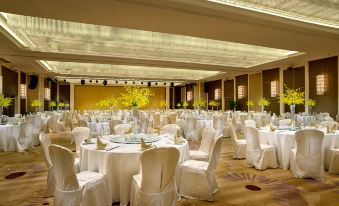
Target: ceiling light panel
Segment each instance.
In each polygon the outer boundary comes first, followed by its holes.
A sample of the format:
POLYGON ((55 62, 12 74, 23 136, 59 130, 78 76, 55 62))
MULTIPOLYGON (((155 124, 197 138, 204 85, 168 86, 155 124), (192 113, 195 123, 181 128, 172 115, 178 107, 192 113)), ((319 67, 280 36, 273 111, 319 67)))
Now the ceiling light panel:
POLYGON ((9 28, 25 42, 29 50, 46 52, 115 57, 180 62, 247 68, 287 58, 291 52, 298 53, 293 51, 256 46, 230 42, 206 39, 202 38, 137 30, 94 25, 70 22, 2 13, 6 18, 6 23, 9 28))
POLYGON ((169 68, 149 67, 141 66, 119 65, 104 64, 88 63, 70 62, 50 61, 39 60, 38 63, 51 69, 53 72, 64 75, 79 75, 99 77, 102 76, 109 76, 117 78, 141 78, 160 79, 183 80, 197 80, 213 76, 222 73, 218 71, 193 70, 185 69, 169 68))

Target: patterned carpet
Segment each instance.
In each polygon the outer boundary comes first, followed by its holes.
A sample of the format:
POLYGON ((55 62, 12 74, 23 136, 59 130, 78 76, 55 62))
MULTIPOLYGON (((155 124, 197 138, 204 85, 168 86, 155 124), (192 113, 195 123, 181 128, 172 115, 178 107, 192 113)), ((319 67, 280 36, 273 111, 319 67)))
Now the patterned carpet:
MULTIPOLYGON (((326 172, 325 181, 318 181, 310 179, 295 179, 290 172, 279 169, 270 169, 263 171, 258 171, 253 168, 248 168, 244 166, 244 160, 232 160, 232 148, 230 139, 226 138, 223 143, 221 156, 216 173, 220 191, 214 196, 215 200, 211 202, 192 200, 184 198, 177 204, 181 206, 200 206, 204 205, 223 206, 248 205, 253 206, 258 205, 307 206, 324 206, 339 205, 339 175, 331 175, 326 172)), ((46 183, 47 169, 43 161, 41 154, 41 149, 38 145, 35 150, 23 153, 9 152, 0 152, 0 206, 18 206, 53 205, 52 198, 44 196, 46 183)), ((70 134, 64 134, 62 139, 53 137, 52 142, 67 146, 71 149, 75 149, 73 145, 69 145, 70 141, 70 134)), ((200 145, 196 143, 190 143, 190 148, 196 148, 200 145)))

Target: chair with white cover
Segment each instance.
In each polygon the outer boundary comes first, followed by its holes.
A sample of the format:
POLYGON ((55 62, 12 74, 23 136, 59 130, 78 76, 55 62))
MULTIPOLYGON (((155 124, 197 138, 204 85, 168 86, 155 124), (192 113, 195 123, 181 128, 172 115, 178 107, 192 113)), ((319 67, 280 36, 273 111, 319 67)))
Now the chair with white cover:
POLYGON ((63 130, 63 126, 61 122, 60 124, 58 121, 58 117, 57 115, 53 115, 53 117, 52 115, 48 121, 47 120, 46 127, 46 131, 44 132, 49 133, 54 133, 59 132, 63 130))
POLYGON ((109 201, 107 189, 107 181, 105 175, 96 172, 88 171, 83 171, 76 174, 73 169, 74 162, 74 158, 72 152, 68 149, 58 145, 51 145, 49 148, 49 152, 54 171, 55 185, 54 206, 92 206, 97 205, 104 206, 108 206, 110 201, 109 201))
POLYGON ((307 129, 301 130, 296 132, 295 134, 296 148, 292 149, 290 153, 290 161, 291 165, 290 168, 293 174, 297 178, 311 178, 320 180, 324 179, 324 150, 323 143, 324 133, 321 131, 313 129, 307 129))
POLYGON ((176 124, 177 119, 177 115, 178 116, 176 112, 172 112, 170 113, 169 114, 170 120, 170 124, 176 124))
POLYGON ((81 142, 89 138, 90 136, 90 129, 87 127, 77 127, 73 129, 72 132, 73 137, 76 148, 76 153, 77 157, 80 157, 80 146, 81 142))
POLYGON ((286 127, 290 125, 291 123, 291 119, 281 119, 283 120, 279 120, 279 126, 286 127))
POLYGON ((162 133, 167 133, 174 137, 175 137, 180 129, 180 127, 178 125, 174 124, 168 124, 166 125, 161 129, 162 133))
POLYGON ((153 128, 157 129, 161 127, 161 121, 160 114, 161 113, 157 112, 153 114, 153 128))
POLYGON ((24 122, 20 124, 19 129, 20 129, 19 134, 18 140, 20 144, 23 149, 28 150, 34 149, 34 145, 32 136, 33 134, 33 123, 31 122, 24 122))
POLYGON ((251 119, 248 119, 244 121, 244 124, 245 126, 256 127, 256 122, 255 121, 251 119))
POLYGON ((179 152, 176 148, 172 147, 167 148, 156 148, 147 150, 143 152, 140 158, 141 164, 141 169, 142 173, 134 176, 132 180, 131 189, 130 202, 131 206, 173 206, 177 205, 177 200, 181 198, 178 195, 175 177, 176 170, 179 158, 179 152))
POLYGON ((33 143, 34 145, 38 145, 40 144, 39 137, 42 131, 44 124, 43 126, 43 121, 41 117, 39 116, 35 116, 33 123, 34 127, 32 133, 32 137, 33 143))
POLYGON ((330 120, 328 121, 324 121, 320 122, 319 126, 320 124, 320 127, 325 128, 327 128, 329 126, 331 129, 334 125, 338 124, 334 121, 330 120))
POLYGON ((213 127, 216 133, 218 134, 222 134, 222 129, 221 120, 221 116, 220 114, 217 114, 213 115, 213 127))
POLYGON ((199 132, 197 126, 197 119, 196 119, 192 117, 189 117, 185 119, 185 137, 187 140, 191 140, 198 141, 199 139, 199 132))
POLYGON ((231 137, 233 144, 234 149, 233 158, 236 159, 242 159, 246 158, 246 150, 247 144, 246 139, 238 139, 235 129, 235 128, 232 122, 230 120, 229 123, 229 133, 231 137))
POLYGON ((119 124, 122 124, 124 122, 122 120, 118 120, 114 119, 110 121, 109 124, 110 130, 110 134, 114 134, 114 127, 119 124))
POLYGON ((189 198, 202 200, 213 201, 213 195, 218 191, 218 187, 215 176, 215 169, 217 165, 219 159, 223 137, 219 136, 215 141, 214 145, 213 143, 211 154, 208 161, 189 160, 184 162, 180 166, 181 175, 180 180, 180 185, 179 192, 180 196, 189 198))
POLYGON ((257 128, 246 126, 244 128, 244 132, 246 139, 247 143, 246 154, 246 166, 251 167, 255 166, 254 167, 259 170, 263 170, 269 168, 276 168, 278 167, 276 151, 276 147, 271 145, 263 144, 259 144, 259 136, 257 128))
POLYGON ((55 187, 55 185, 54 172, 49 153, 49 146, 52 145, 51 141, 47 134, 43 134, 42 132, 39 137, 40 143, 42 148, 42 152, 43 158, 47 167, 48 167, 47 184, 46 192, 46 196, 49 197, 54 195, 55 187))
POLYGON ((204 128, 203 132, 202 133, 202 138, 199 150, 193 150, 189 151, 189 155, 191 160, 195 160, 208 161, 210 152, 214 141, 214 134, 215 132, 213 128, 204 128))
POLYGON ((129 124, 119 124, 115 126, 114 129, 114 133, 117 135, 127 134, 127 133, 131 132, 131 130, 132 126, 129 124))
POLYGON ((332 154, 331 156, 329 168, 329 173, 335 174, 339 174, 339 145, 337 148, 333 149, 331 149, 331 154, 332 154))
POLYGON ((86 121, 84 120, 80 120, 82 119, 78 120, 78 127, 87 127, 88 125, 86 121))

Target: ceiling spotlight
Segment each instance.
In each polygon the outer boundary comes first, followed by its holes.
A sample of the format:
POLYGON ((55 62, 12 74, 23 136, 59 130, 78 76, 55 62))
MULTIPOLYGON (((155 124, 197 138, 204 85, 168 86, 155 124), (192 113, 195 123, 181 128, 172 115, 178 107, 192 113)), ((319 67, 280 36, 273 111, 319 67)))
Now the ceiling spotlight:
POLYGON ((81 81, 82 86, 83 85, 85 84, 85 80, 83 78, 81 81))
POLYGON ((166 85, 166 82, 164 82, 164 85, 166 85))
POLYGON ((107 84, 107 80, 104 80, 103 83, 104 86, 108 85, 107 84))
POLYGON ((125 81, 125 84, 127 84, 127 81, 125 81))
POLYGON ((133 81, 133 84, 135 84, 135 81, 133 81))
POLYGON ((96 80, 96 83, 98 83, 98 80, 96 80))
POLYGON ((174 87, 174 82, 171 82, 170 85, 172 87, 174 87))
POLYGON ((92 80, 89 80, 90 83, 92 83, 92 80))
POLYGON ((148 85, 149 88, 151 86, 151 82, 148 82, 147 86, 148 85))
POLYGON ((140 83, 143 84, 143 82, 140 83))
POLYGON ((155 84, 156 85, 158 85, 157 81, 155 84))
POLYGON ((66 79, 64 79, 64 82, 66 82, 66 79))
POLYGON ((118 84, 118 81, 115 81, 116 84, 118 84))

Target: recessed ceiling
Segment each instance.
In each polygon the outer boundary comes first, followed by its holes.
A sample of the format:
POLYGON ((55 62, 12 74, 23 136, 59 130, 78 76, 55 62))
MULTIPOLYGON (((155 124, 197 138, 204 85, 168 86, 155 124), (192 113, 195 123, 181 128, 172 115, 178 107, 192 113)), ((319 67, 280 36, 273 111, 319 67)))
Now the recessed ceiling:
POLYGON ((159 79, 182 80, 198 80, 220 74, 223 72, 215 71, 209 71, 199 70, 195 71, 186 69, 166 68, 150 67, 139 66, 121 65, 103 64, 89 63, 69 62, 51 61, 47 61, 39 60, 38 62, 45 68, 58 74, 65 75, 91 76, 94 77, 111 77, 125 79, 131 78, 132 79, 140 79, 144 78, 151 79, 159 79))
POLYGON ((339 29, 339 0, 208 0, 208 1, 249 10, 263 13, 290 19, 323 26, 339 29))
POLYGON ((10 34, 20 43, 23 49, 35 51, 68 54, 90 55, 101 56, 164 61, 204 64, 221 66, 249 68, 255 66, 284 59, 299 54, 298 52, 272 48, 222 41, 179 35, 112 27, 70 22, 33 17, 2 13, 2 27, 7 29, 10 34))

